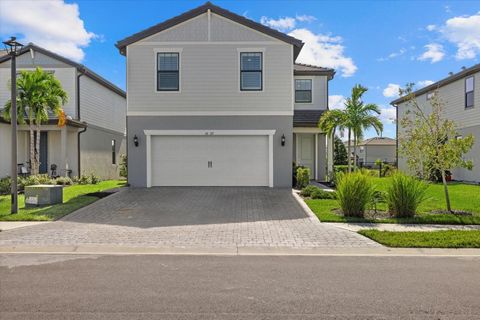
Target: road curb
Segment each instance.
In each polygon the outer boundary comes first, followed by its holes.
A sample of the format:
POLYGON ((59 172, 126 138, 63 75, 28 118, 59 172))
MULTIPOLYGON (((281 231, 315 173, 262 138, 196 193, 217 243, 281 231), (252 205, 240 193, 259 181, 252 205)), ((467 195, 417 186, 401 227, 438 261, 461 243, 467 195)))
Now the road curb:
POLYGON ((294 198, 297 202, 302 208, 305 213, 307 214, 310 220, 320 223, 320 221, 316 214, 315 214, 305 202, 301 196, 293 189, 292 190, 292 194, 294 198))

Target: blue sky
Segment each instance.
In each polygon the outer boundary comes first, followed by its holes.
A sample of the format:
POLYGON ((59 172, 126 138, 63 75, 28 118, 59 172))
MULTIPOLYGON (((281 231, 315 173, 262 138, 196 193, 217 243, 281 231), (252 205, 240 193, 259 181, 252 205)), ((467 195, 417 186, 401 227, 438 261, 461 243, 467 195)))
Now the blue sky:
MULTIPOLYGON (((337 72, 335 79, 330 82, 331 105, 339 107, 353 85, 359 83, 369 88, 364 101, 378 104, 383 108, 381 118, 385 125, 384 135, 394 137, 395 125, 391 122, 395 111, 388 105, 395 97, 398 87, 408 82, 414 82, 421 86, 446 77, 450 71, 458 72, 462 66, 470 66, 480 62, 480 1, 397 1, 393 2, 367 1, 285 1, 213 1, 216 5, 301 38, 306 42, 304 52, 299 58, 304 62, 335 68, 337 72)), ((12 34, 27 42, 31 41, 82 63, 121 87, 125 89, 125 58, 119 54, 114 44, 125 37, 204 3, 199 1, 10 1, 1 0, 0 5, 0 37, 5 38, 12 34), (29 13, 29 20, 24 19, 26 9, 29 13)), ((375 134, 369 131, 367 137, 375 134)))

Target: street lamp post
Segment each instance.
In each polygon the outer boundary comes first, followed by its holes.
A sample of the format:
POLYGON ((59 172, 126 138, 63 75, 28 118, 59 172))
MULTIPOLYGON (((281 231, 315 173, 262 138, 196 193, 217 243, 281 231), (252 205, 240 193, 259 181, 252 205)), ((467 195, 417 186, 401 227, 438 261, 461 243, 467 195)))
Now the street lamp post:
POLYGON ((22 48, 22 44, 16 41, 16 37, 11 37, 11 39, 3 42, 8 53, 11 57, 11 127, 12 131, 11 158, 11 214, 17 213, 18 209, 17 165, 17 117, 16 94, 16 58, 18 51, 22 48))

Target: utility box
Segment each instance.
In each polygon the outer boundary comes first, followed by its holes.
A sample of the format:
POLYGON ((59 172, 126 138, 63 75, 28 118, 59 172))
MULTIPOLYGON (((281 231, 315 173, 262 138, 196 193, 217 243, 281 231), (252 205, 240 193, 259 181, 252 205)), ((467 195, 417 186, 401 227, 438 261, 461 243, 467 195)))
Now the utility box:
POLYGON ((30 186, 25 186, 25 206, 27 207, 49 205, 63 203, 63 186, 57 185, 34 185, 30 186))

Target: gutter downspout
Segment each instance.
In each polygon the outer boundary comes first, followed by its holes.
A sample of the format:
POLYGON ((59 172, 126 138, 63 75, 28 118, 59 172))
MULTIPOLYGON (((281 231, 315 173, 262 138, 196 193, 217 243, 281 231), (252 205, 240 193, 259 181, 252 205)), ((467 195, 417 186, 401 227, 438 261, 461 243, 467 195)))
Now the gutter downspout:
MULTIPOLYGON (((81 70, 81 72, 77 74, 76 83, 77 88, 76 93, 76 100, 77 118, 80 122, 80 77, 84 74, 84 70, 81 70)), ((81 174, 81 164, 80 143, 80 135, 88 130, 86 126, 84 129, 78 132, 77 137, 77 158, 78 176, 82 175, 81 174)))

